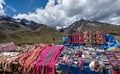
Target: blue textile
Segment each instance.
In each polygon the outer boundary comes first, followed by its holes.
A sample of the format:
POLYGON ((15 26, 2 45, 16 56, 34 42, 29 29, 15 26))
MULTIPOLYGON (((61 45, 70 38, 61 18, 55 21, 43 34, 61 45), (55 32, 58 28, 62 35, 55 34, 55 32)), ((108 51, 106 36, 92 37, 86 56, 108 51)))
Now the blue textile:
MULTIPOLYGON (((106 41, 110 43, 110 45, 106 44, 102 44, 98 45, 105 49, 109 49, 107 50, 112 49, 113 49, 120 45, 119 42, 115 39, 113 35, 107 34, 106 35, 106 41)), ((68 39, 67 35, 66 37, 65 35, 63 38, 63 42, 62 40, 64 46, 86 46, 83 44, 66 44, 66 43, 68 39)), ((92 45, 95 46, 97 45, 92 45)))
POLYGON ((59 65, 60 69, 61 69, 65 71, 71 73, 69 74, 105 74, 104 70, 102 73, 100 72, 95 72, 90 70, 88 66, 87 67, 86 65, 84 70, 80 70, 79 68, 73 66, 72 65, 69 69, 67 65, 63 65, 61 64, 59 65))
POLYGON ((66 37, 65 35, 62 40, 64 46, 65 43, 66 45, 66 42, 68 39, 67 35, 66 37))
POLYGON ((110 45, 103 45, 102 47, 105 49, 115 48, 120 45, 118 41, 115 39, 113 35, 107 34, 106 33, 106 38, 108 43, 109 41, 110 45))

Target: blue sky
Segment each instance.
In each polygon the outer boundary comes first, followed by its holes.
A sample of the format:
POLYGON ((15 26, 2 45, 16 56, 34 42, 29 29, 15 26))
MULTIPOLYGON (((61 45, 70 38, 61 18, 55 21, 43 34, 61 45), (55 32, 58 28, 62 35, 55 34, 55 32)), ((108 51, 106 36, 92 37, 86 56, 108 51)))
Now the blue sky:
POLYGON ((6 2, 5 6, 4 4, 5 12, 8 16, 18 15, 16 14, 22 13, 35 12, 36 8, 45 8, 46 4, 47 4, 48 0, 5 0, 5 4, 6 2))

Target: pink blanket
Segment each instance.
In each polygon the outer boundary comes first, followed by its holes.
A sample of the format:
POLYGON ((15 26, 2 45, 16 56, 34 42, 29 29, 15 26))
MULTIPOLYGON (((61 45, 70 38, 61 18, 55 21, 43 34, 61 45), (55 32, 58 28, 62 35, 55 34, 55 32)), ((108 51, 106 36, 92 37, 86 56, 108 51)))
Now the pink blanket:
POLYGON ((13 43, 9 43, 0 45, 0 46, 2 50, 3 51, 15 51, 16 47, 16 45, 12 42, 13 43))
POLYGON ((54 72, 54 66, 58 59, 58 57, 60 54, 62 46, 50 46, 44 50, 43 51, 39 57, 36 63, 35 62, 34 70, 33 74, 54 74, 55 70, 54 72))

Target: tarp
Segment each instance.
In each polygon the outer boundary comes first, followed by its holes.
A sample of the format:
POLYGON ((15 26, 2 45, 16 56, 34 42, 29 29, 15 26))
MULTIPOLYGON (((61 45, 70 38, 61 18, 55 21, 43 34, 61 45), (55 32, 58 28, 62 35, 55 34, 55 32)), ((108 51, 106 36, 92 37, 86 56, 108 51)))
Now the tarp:
POLYGON ((109 50, 109 51, 115 48, 120 45, 118 41, 117 41, 113 35, 107 34, 106 35, 107 42, 110 42, 108 43, 110 44, 101 46, 105 49, 109 50))
POLYGON ((73 66, 72 65, 69 69, 67 65, 59 65, 60 69, 64 70, 65 71, 70 73, 71 74, 107 74, 103 71, 104 72, 97 72, 91 71, 89 67, 87 66, 86 65, 84 70, 80 70, 79 68, 73 66))

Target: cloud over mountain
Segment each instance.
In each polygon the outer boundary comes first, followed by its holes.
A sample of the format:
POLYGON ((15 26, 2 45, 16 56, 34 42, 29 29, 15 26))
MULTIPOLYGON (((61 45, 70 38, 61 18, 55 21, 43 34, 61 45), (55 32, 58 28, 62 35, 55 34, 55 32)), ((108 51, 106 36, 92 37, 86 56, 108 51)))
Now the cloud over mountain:
POLYGON ((49 26, 68 26, 72 23, 78 20, 83 19, 91 20, 95 21, 99 21, 106 22, 114 24, 120 24, 120 0, 49 0, 45 8, 36 8, 36 11, 34 12, 30 12, 26 14, 22 14, 14 15, 14 18, 27 18, 25 19, 36 21, 37 23, 41 23, 46 24, 49 26))
POLYGON ((4 0, 0 0, 0 15, 4 15, 5 14, 3 6, 3 4, 5 4, 4 0))

